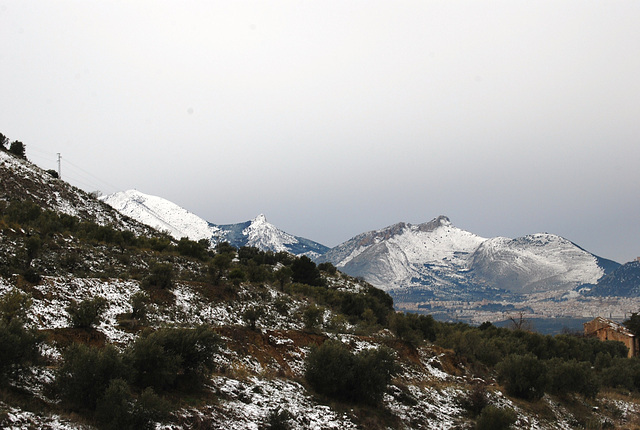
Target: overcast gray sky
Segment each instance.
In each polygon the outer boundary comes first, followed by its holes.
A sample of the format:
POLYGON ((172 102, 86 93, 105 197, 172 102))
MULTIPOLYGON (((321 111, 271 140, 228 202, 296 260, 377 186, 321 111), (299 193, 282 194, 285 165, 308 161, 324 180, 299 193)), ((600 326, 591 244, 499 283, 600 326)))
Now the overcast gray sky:
POLYGON ((443 213, 457 226, 480 235, 516 237, 535 232, 556 233, 601 256, 626 263, 640 254, 640 1, 486 1, 482 0, 400 1, 130 1, 0 0, 0 132, 27 145, 27 156, 43 168, 57 168, 56 153, 62 153, 62 177, 85 190, 109 193, 132 188, 170 200, 217 224, 243 222, 263 212, 271 223, 290 233, 334 246, 360 233, 402 221, 421 224, 443 213))

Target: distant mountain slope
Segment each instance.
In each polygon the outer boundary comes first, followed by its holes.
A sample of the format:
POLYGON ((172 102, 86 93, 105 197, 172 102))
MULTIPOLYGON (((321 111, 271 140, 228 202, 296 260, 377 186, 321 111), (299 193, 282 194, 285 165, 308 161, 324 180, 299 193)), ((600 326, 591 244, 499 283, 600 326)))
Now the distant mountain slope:
POLYGON ((476 296, 488 288, 509 291, 516 294, 553 290, 570 290, 581 284, 594 283, 605 274, 605 268, 616 267, 616 263, 596 257, 567 240, 555 235, 537 234, 515 239, 501 238, 486 239, 453 226, 447 217, 440 216, 430 222, 418 225, 401 223, 379 230, 361 234, 331 250, 319 258, 318 262, 329 261, 351 276, 360 276, 379 288, 397 291, 402 289, 429 291, 433 296, 441 298, 460 299, 476 296))
POLYGON ((610 267, 610 261, 601 259, 577 246, 568 240, 554 234, 540 233, 513 239, 499 237, 485 241, 474 253, 470 261, 470 268, 476 278, 502 289, 506 289, 518 293, 529 293, 543 291, 571 289, 583 284, 596 283, 605 273, 605 267, 610 267))
POLYGON ((640 261, 636 260, 625 264, 603 277, 592 289, 589 294, 595 296, 612 296, 635 297, 640 296, 640 261))
POLYGON ((225 241, 236 247, 253 246, 265 251, 269 250, 276 252, 285 251, 297 255, 307 255, 314 257, 326 252, 329 248, 316 242, 289 234, 268 223, 265 216, 261 214, 254 219, 243 223, 220 225, 212 224, 181 207, 163 198, 149 195, 133 190, 129 190, 102 197, 102 200, 124 214, 152 227, 165 231, 177 239, 187 237, 193 240, 208 239, 213 245, 225 241))
POLYGON ((148 234, 152 232, 147 226, 124 216, 110 206, 101 202, 91 195, 75 187, 60 179, 55 178, 46 171, 26 160, 19 158, 0 150, 0 200, 7 201, 13 200, 34 202, 42 208, 78 217, 82 220, 96 222, 102 225, 109 225, 122 230, 131 230, 139 234, 143 233, 148 234))

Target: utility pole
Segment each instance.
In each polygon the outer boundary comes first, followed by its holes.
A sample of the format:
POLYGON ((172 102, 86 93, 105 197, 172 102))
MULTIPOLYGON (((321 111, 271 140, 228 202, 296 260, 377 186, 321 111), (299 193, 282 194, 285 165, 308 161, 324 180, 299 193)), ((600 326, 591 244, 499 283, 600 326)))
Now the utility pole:
POLYGON ((61 180, 61 154, 59 153, 57 153, 58 161, 57 159, 58 165, 58 176, 61 180))

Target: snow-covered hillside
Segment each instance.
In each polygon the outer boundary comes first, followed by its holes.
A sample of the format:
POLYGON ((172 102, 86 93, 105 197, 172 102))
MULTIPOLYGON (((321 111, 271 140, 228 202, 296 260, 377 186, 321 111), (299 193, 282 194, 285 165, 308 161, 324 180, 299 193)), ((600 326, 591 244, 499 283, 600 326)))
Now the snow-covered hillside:
POLYGON ((168 233, 176 239, 186 237, 192 240, 209 239, 216 237, 220 234, 220 230, 203 219, 183 208, 165 199, 155 196, 145 194, 136 190, 129 190, 100 197, 100 199, 122 213, 144 224, 168 233))
POLYGON ((606 262, 565 239, 555 235, 545 234, 531 235, 516 239, 500 238, 487 239, 453 226, 448 217, 440 216, 430 222, 418 225, 400 223, 383 229, 362 234, 342 244, 323 255, 317 261, 330 261, 347 274, 362 277, 376 286, 385 290, 398 289, 422 289, 439 298, 451 298, 470 293, 475 294, 488 288, 502 289, 516 293, 525 293, 552 290, 567 291, 581 284, 594 283, 605 274, 604 266, 609 267, 611 262, 606 262))
POLYGON ((192 240, 209 239, 213 245, 225 241, 238 248, 244 246, 253 246, 265 251, 279 252, 283 251, 298 255, 318 256, 327 251, 327 247, 316 242, 286 233, 267 221, 266 217, 262 213, 250 221, 242 223, 223 225, 217 225, 210 223, 185 209, 163 198, 145 194, 135 190, 129 190, 102 197, 101 199, 122 213, 142 223, 168 233, 176 239, 186 237, 192 240))

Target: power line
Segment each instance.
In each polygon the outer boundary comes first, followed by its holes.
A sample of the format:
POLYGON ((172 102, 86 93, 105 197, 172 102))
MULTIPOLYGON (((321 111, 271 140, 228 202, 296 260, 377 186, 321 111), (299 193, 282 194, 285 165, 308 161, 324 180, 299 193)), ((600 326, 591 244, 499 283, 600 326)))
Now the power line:
POLYGON ((82 172, 83 172, 98 181, 111 188, 115 190, 122 189, 96 176, 79 166, 65 158, 65 163, 69 164, 82 172))
MULTIPOLYGON (((98 177, 70 160, 65 155, 64 162, 66 167, 65 172, 71 171, 76 173, 78 175, 70 175, 66 172, 64 180, 70 179, 77 183, 82 185, 93 191, 105 186, 114 191, 118 191, 124 189, 124 188, 116 186, 105 180, 98 177), (81 179, 78 178, 79 175, 81 179)), ((28 149, 29 153, 33 151, 40 154, 42 154, 36 158, 44 159, 49 163, 57 163, 59 177, 62 178, 61 172, 62 162, 62 154, 46 151, 32 145, 29 145, 28 149)))

